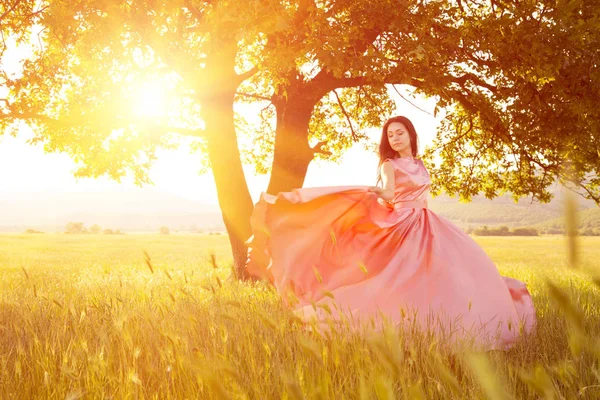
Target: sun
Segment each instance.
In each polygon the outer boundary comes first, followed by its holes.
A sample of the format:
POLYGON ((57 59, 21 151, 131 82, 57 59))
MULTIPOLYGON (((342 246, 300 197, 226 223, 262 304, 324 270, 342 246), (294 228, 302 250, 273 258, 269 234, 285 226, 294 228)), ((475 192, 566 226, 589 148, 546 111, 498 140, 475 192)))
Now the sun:
POLYGON ((159 82, 146 82, 141 84, 135 89, 133 99, 133 114, 137 116, 148 117, 158 117, 166 115, 167 111, 168 101, 167 97, 168 95, 167 91, 163 83, 159 82))

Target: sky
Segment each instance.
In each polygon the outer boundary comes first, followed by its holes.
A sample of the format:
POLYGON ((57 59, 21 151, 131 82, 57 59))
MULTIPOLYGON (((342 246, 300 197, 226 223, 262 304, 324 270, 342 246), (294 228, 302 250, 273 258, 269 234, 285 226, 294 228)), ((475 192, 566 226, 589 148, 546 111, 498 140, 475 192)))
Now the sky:
MULTIPOLYGON (((56 153, 46 154, 41 145, 31 145, 26 142, 32 135, 28 128, 22 128, 16 137, 0 134, 0 195, 5 198, 17 192, 57 191, 62 192, 87 191, 135 191, 140 189, 126 179, 120 184, 107 178, 95 179, 76 179, 73 175, 75 164, 66 154, 56 153)), ((199 176, 200 165, 196 155, 191 153, 188 147, 183 146, 176 150, 161 151, 157 161, 150 172, 150 177, 154 184, 155 189, 207 204, 217 204, 216 188, 211 172, 199 176)), ((376 154, 363 149, 361 145, 356 145, 344 154, 340 163, 322 161, 310 163, 304 187, 347 185, 372 185, 375 181, 377 162, 376 154)), ((410 98, 410 103, 398 96, 395 92, 390 92, 396 101, 396 111, 394 115, 404 115, 411 119, 419 135, 421 148, 431 143, 440 120, 433 117, 434 99, 410 98)), ((29 54, 30 48, 25 47, 19 48, 13 47, 2 59, 2 68, 8 72, 18 73, 21 60, 29 54)), ((260 194, 268 185, 268 175, 257 176, 253 171, 253 166, 245 166, 246 179, 253 199, 257 201, 260 194)), ((374 128, 369 134, 373 140, 379 140, 380 129, 374 128)), ((0 98, 6 94, 0 87, 0 98)))

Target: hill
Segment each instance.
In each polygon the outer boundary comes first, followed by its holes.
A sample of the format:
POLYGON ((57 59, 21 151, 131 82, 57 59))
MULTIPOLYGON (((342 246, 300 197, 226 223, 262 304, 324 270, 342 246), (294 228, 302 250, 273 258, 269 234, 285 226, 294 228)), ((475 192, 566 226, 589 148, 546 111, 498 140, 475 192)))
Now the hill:
POLYGON ((462 227, 486 225, 505 225, 511 227, 534 225, 547 220, 556 218, 562 215, 562 210, 537 204, 526 205, 497 203, 492 201, 488 202, 477 202, 462 204, 457 202, 449 203, 432 201, 430 207, 433 211, 449 219, 462 227))
MULTIPOLYGON (((578 228, 581 232, 594 233, 600 236, 600 208, 595 208, 593 209, 587 209, 577 213, 577 218, 578 228)), ((551 233, 563 233, 566 228, 565 218, 561 216, 561 217, 542 222, 536 225, 539 230, 551 233)))
MULTIPOLYGON (((509 227, 538 226, 546 222, 562 218, 565 210, 565 193, 558 188, 554 189, 554 197, 550 203, 544 204, 526 199, 521 199, 517 202, 507 195, 490 200, 478 195, 469 203, 460 203, 457 199, 444 196, 439 196, 430 201, 430 208, 435 212, 449 219, 463 228, 478 227, 483 225, 494 226, 504 225, 509 227)), ((592 201, 576 196, 579 211, 590 210, 598 210, 597 205, 592 201)), ((600 229, 600 224, 596 224, 596 228, 600 229)))

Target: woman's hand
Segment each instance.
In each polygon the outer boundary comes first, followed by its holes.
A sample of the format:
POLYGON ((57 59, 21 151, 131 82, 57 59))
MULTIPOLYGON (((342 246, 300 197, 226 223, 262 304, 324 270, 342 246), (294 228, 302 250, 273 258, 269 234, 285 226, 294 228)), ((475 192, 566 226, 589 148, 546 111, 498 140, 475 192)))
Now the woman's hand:
POLYGON ((381 198, 377 198, 377 202, 381 205, 388 208, 393 209, 394 207, 392 202, 385 200, 381 198))
POLYGON ((372 186, 368 188, 368 191, 371 192, 375 193, 377 196, 381 196, 383 194, 383 190, 385 190, 381 188, 376 186, 372 186))
POLYGON ((375 186, 368 188, 368 191, 376 194, 377 196, 377 202, 381 205, 389 208, 393 208, 393 206, 392 202, 381 197, 385 195, 385 189, 375 186))

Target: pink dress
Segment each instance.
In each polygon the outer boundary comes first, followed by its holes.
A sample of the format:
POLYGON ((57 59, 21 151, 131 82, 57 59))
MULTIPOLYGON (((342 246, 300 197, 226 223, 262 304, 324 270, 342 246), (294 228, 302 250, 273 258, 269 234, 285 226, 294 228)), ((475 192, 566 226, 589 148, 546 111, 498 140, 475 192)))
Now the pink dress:
POLYGON ((328 321, 370 322, 371 326, 381 323, 382 318, 395 324, 411 322, 426 330, 443 331, 450 341, 464 339, 487 349, 508 348, 523 331, 531 331, 535 325, 535 310, 525 283, 501 276, 495 265, 478 244, 460 229, 427 208, 431 179, 421 160, 409 158, 392 159, 395 175, 395 193, 392 208, 379 203, 375 194, 368 191, 368 186, 349 186, 304 188, 272 195, 263 192, 252 217, 253 236, 249 241, 250 248, 246 267, 251 274, 268 280, 274 285, 284 300, 302 318, 324 324, 328 321))

